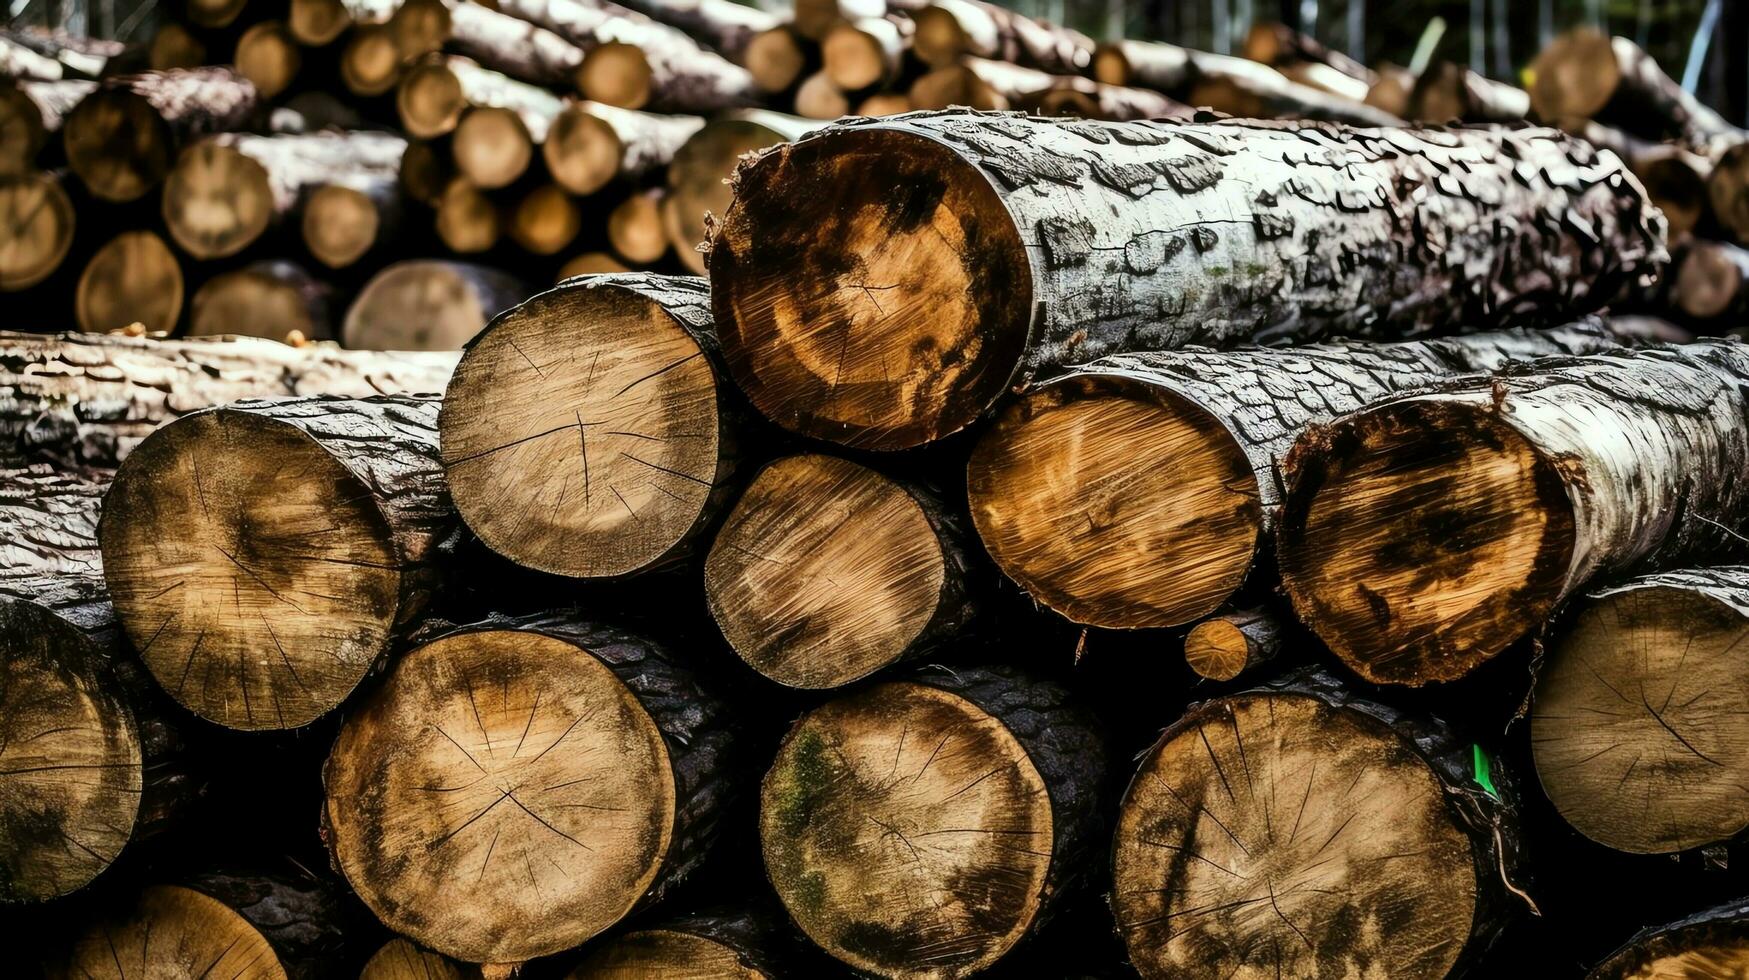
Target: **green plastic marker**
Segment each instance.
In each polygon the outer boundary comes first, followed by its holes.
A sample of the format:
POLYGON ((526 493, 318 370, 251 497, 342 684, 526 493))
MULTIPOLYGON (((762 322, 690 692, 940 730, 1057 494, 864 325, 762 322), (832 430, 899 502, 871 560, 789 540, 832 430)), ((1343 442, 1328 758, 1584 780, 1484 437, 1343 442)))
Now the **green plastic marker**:
POLYGON ((1479 744, 1473 744, 1474 774, 1474 780, 1479 785, 1491 796, 1498 799, 1499 795, 1491 780, 1489 758, 1479 744))

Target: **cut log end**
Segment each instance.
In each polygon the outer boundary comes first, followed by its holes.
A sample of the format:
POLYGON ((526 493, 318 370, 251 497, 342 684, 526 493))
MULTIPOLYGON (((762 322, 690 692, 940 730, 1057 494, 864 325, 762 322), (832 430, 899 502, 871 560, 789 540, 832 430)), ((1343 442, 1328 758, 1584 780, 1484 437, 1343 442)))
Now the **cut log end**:
MULTIPOLYGON (((372 278, 347 311, 342 334, 344 345, 356 349, 408 351, 423 350, 460 350, 499 310, 503 296, 486 294, 470 266, 436 260, 412 260, 393 264, 372 278)), ((518 288, 508 283, 492 287, 493 292, 518 288)))
POLYGON ((1295 473, 1277 539, 1283 581, 1299 615, 1355 671, 1373 683, 1416 685, 1458 679, 1546 619, 1562 592, 1575 538, 1572 511, 1555 468, 1491 407, 1410 400, 1341 420, 1324 433, 1320 446, 1289 462, 1295 473))
MULTIPOLYGON (((39 153, 48 140, 48 132, 45 127, 43 111, 19 83, 10 79, 0 80, 0 177, 14 177, 26 175, 35 170, 39 153)), ((5 213, 15 215, 32 213, 9 208, 5 213)), ((29 220, 15 217, 11 221, 29 220)), ((4 277, 4 272, 0 270, 0 282, 4 277)))
POLYGON ((317 189, 310 197, 303 210, 301 229, 303 239, 312 256, 327 267, 337 269, 352 265, 370 251, 377 241, 382 225, 382 216, 372 198, 359 190, 339 185, 329 185, 317 189))
POLYGON ((246 977, 256 980, 286 980, 287 973, 270 941, 243 917, 219 901, 191 888, 172 885, 156 885, 145 888, 134 901, 84 930, 72 945, 66 976, 193 977, 201 974, 246 977))
POLYGON ((749 42, 743 59, 759 91, 771 94, 787 91, 801 75, 806 65, 806 56, 791 30, 784 26, 759 32, 749 42))
POLYGON ((1741 610, 1694 589, 1650 586, 1625 588, 1590 602, 1551 651, 1539 677, 1532 716, 1534 760, 1543 788, 1564 819, 1586 837, 1611 848, 1638 854, 1671 853, 1728 840, 1749 827, 1749 740, 1737 718, 1749 716, 1749 682, 1734 651, 1749 634, 1749 619, 1741 610))
POLYGON ((233 256, 258 239, 266 230, 274 215, 274 199, 267 172, 260 163, 229 145, 207 140, 185 151, 172 170, 163 190, 162 213, 173 240, 192 256, 201 260, 233 256))
POLYGON ((1737 241, 1749 241, 1749 143, 1743 143, 1726 150, 1716 162, 1708 181, 1708 195, 1714 217, 1728 230, 1737 241))
POLYGON ((636 45, 620 42, 608 42, 589 51, 578 71, 578 87, 587 99, 623 108, 638 109, 648 104, 652 96, 652 70, 644 51, 636 45))
POLYGON ((481 975, 476 967, 464 967, 439 954, 421 948, 404 938, 395 938, 380 948, 365 965, 358 980, 476 980, 481 975))
POLYGON ((972 109, 997 111, 1011 109, 1009 100, 986 83, 969 66, 954 64, 935 69, 919 77, 908 90, 908 99, 915 107, 923 109, 944 109, 950 106, 964 106, 972 109))
POLYGON ((63 141, 69 165, 95 197, 118 203, 136 200, 158 185, 172 165, 173 139, 168 127, 146 98, 124 88, 103 88, 82 100, 67 117, 63 127, 63 141))
POLYGON ((393 40, 398 60, 405 62, 440 50, 451 35, 452 23, 450 8, 440 0, 404 0, 395 9, 386 26, 393 40))
POLYGON ((911 13, 915 28, 912 40, 912 53, 927 66, 940 67, 953 64, 969 51, 969 41, 958 20, 950 10, 941 7, 929 6, 911 13))
POLYGON ((534 142, 520 116, 512 110, 500 107, 475 107, 465 113, 453 134, 452 150, 458 170, 477 187, 488 190, 506 187, 524 174, 535 156, 534 142))
POLYGON ((302 44, 314 47, 324 46, 333 42, 352 24, 352 17, 343 0, 290 0, 286 24, 292 36, 302 44))
POLYGON ((607 224, 607 237, 614 252, 629 262, 646 266, 656 263, 668 251, 669 243, 663 214, 664 200, 659 189, 632 195, 624 200, 609 213, 607 224))
POLYGON ((150 436, 123 464, 106 498, 100 534, 105 573, 119 617, 159 685, 194 713, 227 727, 248 730, 298 728, 335 708, 374 666, 399 614, 402 574, 390 526, 368 486, 296 426, 257 414, 222 409, 183 418, 150 436))
POLYGON ((834 120, 849 113, 850 105, 845 92, 836 85, 824 71, 819 71, 804 79, 796 92, 795 105, 796 114, 809 119, 834 120))
POLYGON ((197 290, 191 303, 188 336, 246 335, 280 341, 332 339, 332 331, 324 301, 311 294, 319 287, 301 270, 287 263, 267 262, 216 275, 197 290))
POLYGON ((886 976, 957 979, 984 969, 1008 951, 1036 919, 1047 880, 1055 831, 1047 787, 1022 745, 1002 722, 960 696, 918 683, 887 683, 828 704, 806 715, 788 734, 761 786, 761 833, 767 873, 792 917, 817 945, 859 970, 886 976))
POLYGON ((1683 240, 1698 225, 1707 213, 1709 205, 1707 181, 1691 155, 1672 147, 1660 149, 1652 159, 1635 161, 1634 170, 1645 187, 1648 197, 1664 214, 1668 222, 1668 234, 1671 241, 1683 240))
POLYGON ((605 252, 585 252, 566 261, 559 271, 557 281, 561 281, 582 275, 609 274, 625 273, 633 271, 617 258, 605 252))
POLYGON ((1581 27, 1562 34, 1549 44, 1532 64, 1534 78, 1530 92, 1532 107, 1538 118, 1545 120, 1589 120, 1604 108, 1620 84, 1622 71, 1609 36, 1593 27, 1581 27))
POLYGON ((209 63, 207 47, 185 27, 174 22, 162 23, 154 32, 150 44, 148 56, 148 66, 153 70, 191 69, 209 63))
POLYGON ((1217 618, 1197 624, 1185 638, 1184 652, 1187 663, 1196 674, 1207 679, 1218 681, 1234 680, 1245 668, 1252 657, 1252 644, 1239 625, 1225 619, 1217 618))
POLYGON ((522 631, 488 630, 448 636, 410 652, 396 667, 388 682, 344 725, 325 769, 327 827, 338 865, 359 895, 387 925, 432 949, 469 962, 514 963, 567 949, 602 931, 623 917, 652 885, 667 854, 675 820, 676 786, 662 732, 629 689, 598 659, 564 640, 522 631))
POLYGON ((1440 779, 1403 738, 1367 716, 1302 695, 1247 694, 1199 706, 1172 728, 1144 761, 1121 807, 1114 849, 1113 908, 1133 964, 1144 977, 1256 975, 1319 976, 1343 973, 1343 964, 1362 963, 1382 976, 1445 977, 1468 942, 1476 914, 1478 886, 1471 841, 1450 815, 1440 779))
POLYGON ((941 438, 972 422, 1005 390, 1016 371, 1028 336, 1032 302, 1029 258, 1015 222, 984 174, 942 144, 917 134, 847 130, 778 149, 739 171, 737 193, 714 240, 710 258, 716 316, 731 370, 753 403, 771 419, 798 432, 859 447, 897 449, 941 438), (775 209, 796 216, 778 227, 757 218, 775 209))
POLYGON ((1130 67, 1127 58, 1118 45, 1102 45, 1096 50, 1092 64, 1092 76, 1100 83, 1113 85, 1126 85, 1130 83, 1130 67))
MULTIPOLYGON (((451 250, 460 254, 475 254, 487 251, 497 244, 503 230, 503 216, 497 204, 465 178, 457 177, 448 182, 436 203, 435 227, 440 239, 451 250)), ((482 323, 472 328, 476 333, 482 323)))
POLYGON ((82 332, 101 333, 140 323, 147 333, 170 332, 177 326, 182 310, 184 282, 180 264, 163 240, 150 231, 131 231, 120 234, 100 248, 83 270, 75 291, 75 317, 82 332))
POLYGON ((902 93, 876 93, 863 100, 855 110, 857 115, 874 117, 894 115, 910 111, 915 107, 907 95, 902 93))
POLYGON ((132 713, 103 656, 86 635, 44 607, 32 603, 0 598, 0 722, 0 857, 0 903, 45 901, 79 889, 107 868, 128 841, 138 812, 143 779, 141 738, 132 713))
MULTIPOLYGON (((343 84, 354 94, 370 97, 382 95, 394 88, 401 77, 402 61, 394 35, 386 25, 372 24, 360 26, 354 30, 342 53, 340 61, 340 74, 343 84)), ((417 136, 409 125, 408 134, 417 136)))
POLYGON ((712 614, 733 648, 752 667, 776 682, 799 688, 830 688, 850 683, 900 659, 926 627, 940 604, 946 572, 945 556, 921 506, 904 488, 871 469, 827 455, 802 455, 779 460, 762 470, 745 492, 715 540, 705 566, 705 588, 712 614))
POLYGON ((886 76, 889 62, 881 40, 855 23, 845 22, 837 25, 828 32, 821 44, 824 71, 831 82, 843 91, 857 91, 875 84, 886 76))
POLYGON ((1732 308, 1745 289, 1746 268, 1732 254, 1732 246, 1717 243, 1696 241, 1690 244, 1676 272, 1673 292, 1676 306, 1688 316, 1703 320, 1720 316, 1732 308))
POLYGON ((270 20, 256 23, 243 33, 236 43, 234 61, 238 73, 254 84, 261 97, 272 98, 284 91, 293 81, 301 67, 301 50, 296 40, 283 22, 270 20))
POLYGON ((569 245, 580 232, 583 219, 582 212, 575 200, 556 184, 546 184, 534 189, 519 202, 510 219, 509 226, 512 239, 525 250, 536 255, 553 255, 569 245))
POLYGON ((1215 611, 1245 579, 1257 550, 1262 518, 1256 478, 1243 449, 1221 423, 1196 405, 1154 387, 1104 377, 1073 379, 1047 387, 1008 408, 974 450, 968 468, 969 503, 975 525, 998 566, 1039 600, 1076 623, 1118 628, 1165 627, 1191 622, 1215 611))
POLYGON ((740 954, 729 946, 706 937, 668 929, 655 929, 628 933, 593 954, 568 975, 567 980, 646 980, 653 977, 707 980, 770 980, 768 974, 744 963, 740 954))
POLYGON ((706 271, 705 260, 696 247, 706 239, 706 213, 720 217, 727 213, 734 194, 728 182, 742 156, 784 141, 785 137, 772 129, 753 121, 733 119, 708 125, 686 142, 676 153, 667 173, 667 191, 671 205, 665 210, 670 219, 669 234, 675 251, 691 272, 703 276, 706 271))
POLYGON ((246 0, 189 0, 183 7, 189 20, 196 25, 207 28, 224 28, 234 22, 246 5, 246 0))
POLYGON ((72 245, 77 217, 71 200, 55 178, 47 174, 33 173, 0 178, 0 293, 21 290, 43 281, 60 267, 72 245))
POLYGON ((619 172, 624 152, 622 142, 612 126, 580 105, 571 104, 556 117, 542 146, 542 151, 550 176, 563 188, 577 195, 589 195, 607 185, 619 172))
POLYGON ((535 296, 502 317, 470 347, 448 388, 441 420, 443 457, 456 506, 471 529, 492 549, 538 570, 576 577, 611 577, 636 572, 662 559, 693 531, 709 500, 718 474, 720 443, 717 379, 698 342, 656 300, 607 280, 585 281, 535 296))
POLYGON ((467 105, 460 81, 442 61, 432 61, 415 66, 401 79, 396 92, 396 109, 403 126, 410 137, 417 139, 432 139, 450 132, 456 128, 467 105))

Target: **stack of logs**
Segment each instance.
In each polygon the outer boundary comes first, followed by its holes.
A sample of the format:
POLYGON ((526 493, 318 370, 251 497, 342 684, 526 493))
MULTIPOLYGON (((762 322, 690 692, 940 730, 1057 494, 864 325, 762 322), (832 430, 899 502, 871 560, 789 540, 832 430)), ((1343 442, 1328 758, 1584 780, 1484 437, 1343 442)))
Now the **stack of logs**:
MULTIPOLYGON (((1399 117, 1493 113, 1512 94, 1450 68, 1425 72, 1385 109, 1328 76, 1365 71, 1299 37, 1263 30, 1248 62, 1157 44, 1082 45, 1067 32, 962 0, 881 16, 955 93, 976 93, 994 59, 1099 82, 1053 84, 1073 113, 1175 96, 1319 123, 1163 111, 1164 119, 1063 119, 961 108, 811 126, 740 106, 713 122, 642 112, 725 95, 717 63, 662 48, 653 16, 596 28, 581 0, 394 8, 294 5, 285 32, 383 52, 342 75, 385 65, 402 118, 433 128, 393 163, 389 133, 244 133, 262 90, 226 69, 188 69, 92 82, 63 127, 66 161, 91 197, 161 194, 166 232, 184 254, 241 255, 330 187, 352 192, 335 214, 390 213, 372 186, 305 177, 342 167, 407 185, 410 158, 496 212, 498 190, 655 174, 695 157, 736 168, 704 221, 709 278, 621 269, 531 290, 507 275, 442 259, 392 265, 361 288, 341 332, 356 349, 257 338, 0 333, 0 908, 27 966, 52 977, 961 977, 1734 976, 1749 970, 1749 881, 1728 857, 1749 826, 1749 564, 1749 355, 1745 344, 1615 313, 1666 295, 1736 200, 1719 196, 1682 236, 1645 159, 1598 146, 1604 124, 1655 130, 1727 182, 1742 142, 1627 44, 1572 34, 1543 55, 1528 101, 1607 79, 1610 92, 1533 110, 1564 125, 1416 126, 1399 117), (527 17, 495 51, 485 15, 527 17), (155 132, 138 155, 115 140, 155 132)), ((80 307, 162 302, 170 276, 136 282, 154 241, 162 271, 184 266, 157 234, 139 228, 80 307)), ((838 38, 867 17, 803 6, 776 36, 838 38)), ((182 35, 210 47, 242 10, 199 0, 182 35)), ((265 293, 228 301, 225 333, 275 315, 265 293)), ((305 220, 307 247, 363 223, 305 220)))

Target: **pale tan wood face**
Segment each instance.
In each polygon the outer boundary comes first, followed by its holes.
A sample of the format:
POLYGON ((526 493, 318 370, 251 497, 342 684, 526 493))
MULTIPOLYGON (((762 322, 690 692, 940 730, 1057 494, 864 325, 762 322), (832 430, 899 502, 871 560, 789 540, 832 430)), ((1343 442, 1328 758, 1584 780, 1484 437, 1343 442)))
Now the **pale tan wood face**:
MULTIPOLYGON (((446 184, 438 202, 436 229, 444 244, 457 253, 472 254, 489 250, 498 242, 502 228, 502 215, 497 204, 464 178, 457 177, 446 184)), ((410 325, 417 324, 417 318, 406 318, 410 325)), ((393 311, 393 306, 385 306, 385 310, 393 311)), ((477 332, 481 325, 473 327, 473 332, 477 332)))
POLYGON ((167 245, 154 232, 142 231, 123 232, 101 247, 82 272, 75 295, 76 319, 82 332, 107 332, 140 322, 148 333, 169 332, 176 327, 182 308, 184 281, 179 264, 167 245))
POLYGON ((539 255, 552 255, 568 245, 580 232, 582 220, 581 208, 556 184, 547 184, 532 191, 519 203, 512 221, 512 235, 526 250, 539 255))
MULTIPOLYGON (((12 83, 0 84, 0 177, 21 177, 34 170, 37 153, 46 141, 41 111, 34 102, 12 83)), ((18 217, 5 218, 9 211, 15 215, 29 212, 0 206, 0 221, 7 221, 9 225, 17 223, 18 217)), ((8 267, 5 250, 0 250, 0 285, 7 281, 4 270, 8 267)), ((9 190, 0 190, 0 196, 17 193, 9 190)))
POLYGON ((1552 121, 1581 121, 1589 119, 1603 109, 1620 82, 1621 70, 1613 52, 1609 36, 1593 28, 1586 27, 1568 31, 1547 45, 1533 64, 1534 80, 1531 87, 1533 105, 1539 118, 1552 121))
POLYGON ((135 903, 117 915, 98 921, 79 936, 74 945, 65 978, 96 978, 100 980, 187 980, 194 977, 226 977, 241 980, 286 980, 287 974, 267 939, 239 915, 214 899, 185 887, 159 885, 146 888, 135 903))
POLYGON ((310 198, 304 210, 302 221, 303 238, 312 255, 332 269, 350 265, 364 255, 376 241, 381 219, 375 204, 364 194, 357 190, 337 185, 330 185, 318 189, 310 198))
POLYGON ((451 382, 442 419, 442 450, 456 505, 470 528, 491 548, 539 570, 579 577, 614 576, 637 570, 668 552, 692 528, 709 497, 718 469, 719 425, 715 376, 696 342, 658 304, 626 290, 606 287, 543 294, 506 315, 468 351, 451 382))
POLYGON ((601 661, 564 641, 525 632, 491 631, 450 636, 415 650, 398 663, 386 684, 346 720, 325 771, 327 819, 338 864, 353 887, 384 923, 432 949, 469 962, 515 963, 575 946, 619 921, 649 888, 667 854, 675 817, 675 786, 662 734, 634 696, 601 661))
POLYGON ((669 247, 661 213, 662 199, 660 192, 634 194, 613 209, 608 218, 607 227, 609 240, 617 254, 634 263, 648 265, 660 260, 669 247))
POLYGON ((251 26, 237 41, 234 57, 235 69, 255 85, 263 98, 271 98, 284 91, 301 68, 301 55, 299 47, 281 21, 263 21, 251 26))
POLYGON ((640 108, 649 102, 651 95, 652 72, 644 51, 635 45, 619 42, 607 42, 588 52, 578 72, 578 88, 588 99, 614 106, 632 109, 640 108))
POLYGON ((787 737, 761 787, 761 833, 767 872, 793 919, 818 945, 855 968, 888 977, 953 978, 972 974, 999 959, 1026 931, 1037 914, 1051 859, 1054 834, 1049 794, 1030 758, 1005 725, 962 698, 922 684, 892 682, 829 703, 804 717, 787 737))
MULTIPOLYGON (((47 175, 32 174, 0 179, 0 292, 23 289, 42 281, 57 269, 65 258, 73 239, 76 219, 70 200, 55 180, 47 175)), ((0 143, 12 137, 0 130, 0 143)))
POLYGON ((1122 804, 1115 841, 1113 909, 1133 962, 1144 977, 1335 978, 1355 976, 1444 977, 1469 938, 1476 892, 1472 848, 1445 808, 1443 785, 1406 743, 1371 719, 1300 696, 1245 695, 1215 703, 1187 720, 1145 759, 1122 804))
MULTIPOLYGON (((400 118, 410 137, 421 139, 431 139, 451 131, 456 127, 467 104, 460 82, 450 70, 440 63, 427 63, 412 68, 398 86, 396 104, 400 118)), ((383 41, 392 47, 392 42, 385 37, 383 41)))
POLYGON ((367 339, 372 350, 458 350, 484 327, 486 318, 479 295, 465 278, 452 272, 443 262, 401 262, 373 278, 347 313, 345 333, 348 346, 358 346, 367 339))
POLYGON ((245 269, 211 279, 196 293, 192 306, 188 336, 238 335, 255 336, 284 342, 294 332, 307 339, 316 339, 319 327, 311 318, 309 308, 295 285, 245 269))
POLYGON ((286 423, 220 409, 186 419, 148 439, 130 456, 107 496, 101 538, 106 575, 117 612, 145 663, 164 690, 198 715, 231 728, 280 729, 304 725, 339 705, 375 663, 397 618, 401 572, 389 529, 368 488, 300 430, 286 423))
POLYGON ((1749 940, 1737 939, 1717 942, 1697 948, 1655 957, 1635 971, 1619 974, 1618 980, 1736 980, 1749 975, 1749 940))
MULTIPOLYGON (((393 88, 400 75, 400 59, 393 36, 385 25, 361 25, 355 30, 344 51, 341 62, 341 76, 349 90, 359 95, 370 96, 382 95, 393 88)), ((415 135, 409 126, 409 135, 415 135)))
POLYGON ((1562 817, 1587 837, 1613 848, 1634 853, 1671 853, 1726 840, 1749 827, 1749 735, 1740 719, 1749 712, 1749 622, 1724 604, 1683 589, 1644 588, 1609 596, 1588 606, 1549 654, 1540 672, 1532 714, 1532 749, 1540 782, 1562 817))
POLYGON ((603 252, 586 252, 567 261, 561 268, 557 281, 561 281, 579 275, 620 273, 630 271, 626 265, 613 256, 603 252))
POLYGON ((612 126, 590 113, 584 105, 571 104, 556 117, 542 146, 542 151, 552 177, 562 187, 574 194, 587 195, 601 189, 618 173, 624 149, 612 126))
POLYGON ((714 243, 711 270, 719 314, 726 306, 734 316, 719 325, 732 369, 754 405, 784 426, 862 448, 903 448, 954 432, 971 422, 1005 389, 1025 346, 1030 318, 1030 265, 1012 217, 982 172, 933 140, 903 133, 871 134, 850 129, 830 139, 817 138, 774 151, 761 165, 740 171, 737 200, 714 243), (802 219, 773 226, 756 215, 789 211, 802 219))
POLYGON ((185 150, 167 179, 163 194, 164 219, 177 244, 198 258, 209 259, 233 255, 262 235, 272 217, 273 199, 267 174, 261 164, 232 148, 208 140, 185 150))
POLYGON ((847 684, 895 661, 927 626, 939 602, 947 568, 937 538, 918 504, 903 488, 870 469, 833 457, 806 454, 775 461, 758 474, 718 533, 706 563, 706 591, 713 615, 735 651, 765 676, 792 687, 819 688, 847 684))
POLYGON ((441 955, 421 948, 404 938, 395 938, 377 951, 366 964, 359 976, 359 980, 477 980, 480 972, 472 966, 465 968, 441 955))
POLYGON ((569 974, 567 980, 758 980, 766 980, 766 974, 742 964, 735 951, 710 939, 672 930, 646 930, 625 935, 590 957, 569 974))
POLYGON ((1244 581, 1256 551, 1261 519, 1256 479, 1245 455, 1219 421, 1184 401, 1095 381, 1073 381, 1051 386, 1011 406, 975 449, 968 471, 971 513, 980 535, 1003 571, 1046 604, 1077 623, 1123 628, 1176 626, 1210 614, 1244 581))
POLYGON ((702 275, 706 273, 704 259, 695 247, 706 239, 705 218, 707 213, 720 217, 726 213, 734 193, 727 182, 742 155, 782 142, 778 134, 754 122, 733 120, 709 127, 680 147, 668 171, 668 193, 673 203, 667 210, 671 236, 676 252, 692 273, 702 275))
POLYGON ((452 141, 453 154, 459 171, 479 188, 494 189, 507 186, 527 170, 535 152, 533 142, 525 125, 514 111, 499 107, 474 107, 465 112, 457 126, 452 141))
POLYGON ((131 93, 111 94, 100 93, 83 101, 68 117, 63 132, 65 150, 70 165, 97 197, 114 201, 134 201, 156 185, 172 164, 169 137, 163 122, 145 99, 131 93))
POLYGON ((1248 641, 1241 630, 1233 624, 1222 620, 1214 620, 1197 625, 1187 636, 1185 643, 1186 661, 1199 676, 1221 681, 1232 680, 1246 667, 1249 652, 1248 641))
MULTIPOLYGON (((0 599, 0 619, 7 642, 0 645, 0 901, 40 901, 72 892, 105 870, 128 842, 137 814, 142 784, 142 751, 133 714, 113 686, 98 652, 76 628, 34 604, 0 599)), ((0 541, 0 548, 23 546, 0 541)))
POLYGON ((1562 589, 1572 545, 1572 514, 1557 480, 1524 437, 1486 409, 1407 408, 1363 425, 1353 446, 1332 455, 1282 562, 1284 578, 1303 619, 1314 613, 1319 634, 1361 675, 1374 682, 1415 684, 1458 678, 1544 620, 1562 589))

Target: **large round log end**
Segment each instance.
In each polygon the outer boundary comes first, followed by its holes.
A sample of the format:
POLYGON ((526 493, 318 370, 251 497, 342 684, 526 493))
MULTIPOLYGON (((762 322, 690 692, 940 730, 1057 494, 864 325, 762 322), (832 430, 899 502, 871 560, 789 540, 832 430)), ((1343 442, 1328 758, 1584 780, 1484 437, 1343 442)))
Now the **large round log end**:
POLYGON ((260 163, 234 148, 218 141, 205 141, 183 152, 163 187, 162 214, 173 240, 196 259, 215 259, 237 254, 264 234, 274 215, 274 196, 266 169, 260 163))
POLYGON ((146 98, 122 87, 100 89, 83 99, 68 116, 63 127, 63 141, 68 163, 95 197, 120 203, 135 200, 154 188, 171 168, 174 139, 167 124, 146 98))
POLYGON ((79 933, 70 950, 65 976, 166 977, 224 976, 258 980, 287 980, 287 972, 270 940, 246 919, 220 901, 191 888, 174 885, 152 885, 140 892, 135 900, 101 918, 79 933))
POLYGON ((53 176, 40 173, 28 173, 18 176, 0 177, 0 293, 21 290, 40 283, 60 267, 72 245, 77 216, 68 195, 53 176))
POLYGON ((81 331, 98 334, 140 323, 148 334, 173 331, 181 316, 185 281, 177 258, 159 236, 148 230, 124 232, 103 245, 86 265, 75 288, 75 316, 81 331))

